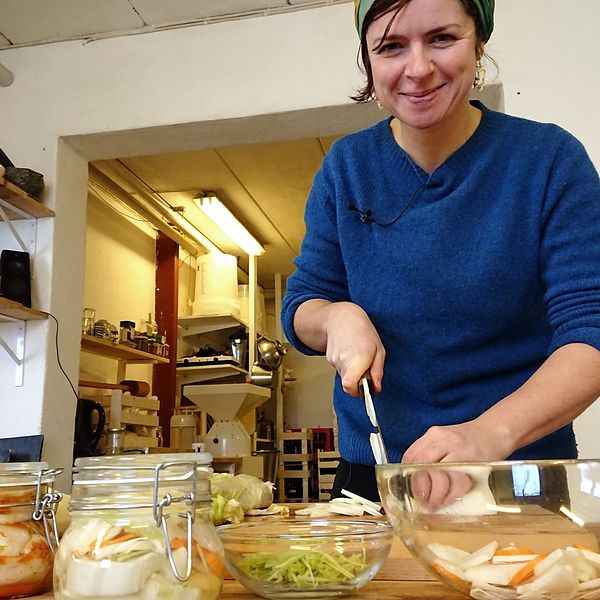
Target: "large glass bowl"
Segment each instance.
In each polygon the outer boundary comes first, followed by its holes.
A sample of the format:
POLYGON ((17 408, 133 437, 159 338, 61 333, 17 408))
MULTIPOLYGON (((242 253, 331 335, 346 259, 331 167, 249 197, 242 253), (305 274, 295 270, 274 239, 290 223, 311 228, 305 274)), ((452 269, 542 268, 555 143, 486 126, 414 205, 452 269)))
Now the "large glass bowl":
POLYGON ((266 598, 275 599, 310 598, 317 599, 343 596, 360 588, 373 578, 388 555, 394 536, 391 526, 384 521, 338 518, 311 520, 290 518, 276 520, 248 521, 235 525, 225 525, 218 529, 225 548, 225 561, 230 573, 252 592, 266 598))
POLYGON ((600 600, 600 460, 549 461, 538 461, 479 463, 392 464, 376 466, 379 492, 388 517, 396 533, 409 550, 439 580, 465 595, 482 600, 600 600))

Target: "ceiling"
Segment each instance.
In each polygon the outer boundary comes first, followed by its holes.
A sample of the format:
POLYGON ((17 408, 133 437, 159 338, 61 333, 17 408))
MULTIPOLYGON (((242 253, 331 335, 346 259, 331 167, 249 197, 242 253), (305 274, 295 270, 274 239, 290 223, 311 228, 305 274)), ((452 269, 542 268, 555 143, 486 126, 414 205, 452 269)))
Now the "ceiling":
POLYGON ((91 40, 107 37, 145 33, 176 27, 183 27, 241 18, 247 18, 346 2, 352 0, 0 0, 0 49, 79 39, 91 40))

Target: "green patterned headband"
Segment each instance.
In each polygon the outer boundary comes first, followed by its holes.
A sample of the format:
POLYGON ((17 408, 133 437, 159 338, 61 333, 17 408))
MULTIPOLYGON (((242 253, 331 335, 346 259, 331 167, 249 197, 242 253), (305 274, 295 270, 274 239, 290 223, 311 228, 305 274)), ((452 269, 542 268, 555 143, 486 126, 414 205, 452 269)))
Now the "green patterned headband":
MULTIPOLYGON (((484 36, 484 42, 487 42, 491 36, 494 24, 493 19, 495 0, 471 0, 474 4, 478 11, 481 28, 484 36)), ((362 30, 365 16, 376 0, 354 0, 355 8, 355 24, 360 37, 362 36, 362 30)))

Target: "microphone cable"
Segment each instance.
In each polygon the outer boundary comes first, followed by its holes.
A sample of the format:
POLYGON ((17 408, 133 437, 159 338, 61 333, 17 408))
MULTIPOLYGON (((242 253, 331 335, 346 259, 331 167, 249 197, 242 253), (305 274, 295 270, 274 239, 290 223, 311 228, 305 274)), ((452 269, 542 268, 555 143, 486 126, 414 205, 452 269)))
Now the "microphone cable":
POLYGON ((383 228, 388 227, 396 223, 406 212, 409 209, 419 192, 426 188, 431 178, 430 175, 425 183, 421 184, 414 190, 409 199, 398 215, 392 220, 388 222, 378 222, 373 216, 372 210, 368 208, 364 211, 362 210, 353 203, 347 204, 347 210, 359 213, 359 220, 364 224, 374 224, 383 228))

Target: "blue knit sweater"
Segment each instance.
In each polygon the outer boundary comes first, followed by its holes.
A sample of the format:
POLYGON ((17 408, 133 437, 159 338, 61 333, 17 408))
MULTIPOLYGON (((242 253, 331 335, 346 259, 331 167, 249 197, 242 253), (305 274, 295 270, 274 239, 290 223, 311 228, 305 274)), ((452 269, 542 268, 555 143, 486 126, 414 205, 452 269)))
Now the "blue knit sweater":
MULTIPOLYGON (((600 349, 600 188, 598 174, 580 142, 557 125, 543 124, 494 112, 477 103, 484 116, 472 137, 429 176, 395 142, 387 119, 338 141, 330 150, 314 180, 305 215, 307 229, 295 273, 288 278, 281 318, 288 341, 305 354, 317 354, 298 339, 292 325, 296 308, 310 298, 355 302, 367 312, 387 349, 382 392, 374 402, 391 461, 399 461, 407 447, 433 425, 453 424, 473 419, 524 383, 554 349, 572 342, 583 342, 600 349), (370 210, 375 222, 362 223, 352 203, 364 213, 370 210)), ((340 453, 347 461, 374 464, 368 438, 371 429, 362 402, 344 393, 336 374, 333 403, 338 417, 340 453)), ((553 458, 577 456, 572 426, 568 426, 517 452, 512 458, 553 458)))

